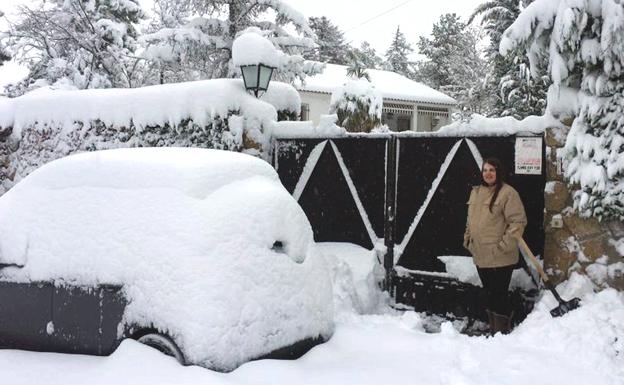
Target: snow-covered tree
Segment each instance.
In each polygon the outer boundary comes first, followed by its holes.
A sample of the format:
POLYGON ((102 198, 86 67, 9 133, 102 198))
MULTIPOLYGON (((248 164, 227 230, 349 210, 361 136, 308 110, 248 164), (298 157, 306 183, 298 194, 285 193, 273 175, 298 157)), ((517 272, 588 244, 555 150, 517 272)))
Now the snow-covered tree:
MULTIPOLYGON (((0 66, 6 61, 10 60, 10 56, 9 55, 6 51, 3 45, 0 42, 0 66)), ((4 15, 4 14, 0 9, 0 17, 3 17, 4 15)))
POLYGON ((135 56, 137 32, 134 26, 144 16, 137 0, 42 0, 37 8, 19 7, 17 20, 11 24, 3 40, 9 50, 17 61, 28 66, 30 73, 22 83, 9 89, 14 96, 21 94, 30 87, 56 83, 78 88, 135 87, 142 83, 141 60, 135 56))
POLYGON ((617 0, 536 0, 525 9, 505 33, 500 45, 501 54, 506 54, 517 47, 525 48, 530 61, 532 74, 540 76, 540 69, 536 64, 540 55, 548 57, 548 71, 553 83, 549 92, 548 110, 557 110, 556 104, 575 105, 575 100, 562 97, 574 90, 578 94, 576 116, 566 140, 564 155, 568 162, 565 172, 566 179, 577 190, 574 194, 575 208, 581 215, 624 220, 624 118, 624 4, 617 0))
POLYGON ((545 109, 546 101, 546 93, 549 83, 549 78, 545 76, 534 79, 528 71, 528 60, 521 50, 515 50, 504 56, 498 52, 499 44, 503 33, 515 20, 523 8, 533 0, 491 0, 479 5, 468 19, 468 25, 478 19, 489 37, 490 43, 486 51, 486 55, 489 62, 489 73, 485 92, 490 95, 493 106, 490 112, 491 116, 512 116, 518 119, 531 115, 542 115, 545 109))
POLYGON ((163 82, 183 80, 218 78, 239 76, 240 70, 232 65, 232 43, 238 34, 249 27, 258 27, 285 55, 275 75, 277 80, 290 81, 320 72, 323 68, 321 63, 303 60, 302 53, 314 47, 314 33, 303 15, 281 0, 196 0, 192 1, 172 0, 156 0, 158 22, 152 25, 151 33, 145 35, 143 40, 146 46, 145 55, 161 74, 163 82))
POLYGON ((489 95, 486 91, 487 77, 487 64, 478 46, 481 36, 478 30, 472 29, 462 22, 455 13, 442 15, 437 23, 433 25, 431 38, 420 37, 418 43, 419 53, 427 57, 426 61, 419 62, 414 76, 415 79, 447 93, 456 99, 462 109, 466 114, 477 113, 483 114, 487 113, 489 102, 489 95))
POLYGON ((349 64, 356 60, 365 68, 370 69, 381 69, 383 66, 383 59, 379 56, 374 48, 367 41, 361 43, 360 48, 352 48, 349 53, 349 64))
POLYGON ((383 98, 380 92, 365 78, 356 78, 350 80, 332 94, 329 112, 337 114, 338 119, 337 124, 350 132, 368 132, 381 125, 381 118, 383 102, 383 98))
POLYGON ((349 48, 344 39, 343 32, 326 17, 309 17, 309 23, 310 27, 315 33, 317 46, 312 52, 309 58, 317 61, 343 65, 347 63, 347 55, 349 48))
MULTIPOLYGON (((547 92, 550 81, 550 77, 546 75, 534 77, 531 74, 528 59, 523 53, 515 52, 505 56, 499 55, 494 58, 494 64, 491 70, 492 82, 489 83, 488 89, 493 89, 491 94, 496 98, 490 115, 497 116, 511 116, 519 120, 531 115, 540 116, 544 114, 546 108, 547 92), (500 77, 502 70, 507 71, 500 77), (511 63, 510 66, 504 63, 511 63)), ((548 63, 540 61, 539 65, 545 68, 548 63)))
POLYGON ((0 66, 6 61, 10 60, 11 57, 9 55, 4 48, 0 45, 0 66))
POLYGON ((411 77, 412 74, 411 69, 411 64, 408 56, 413 53, 413 49, 406 39, 404 35, 400 30, 400 26, 398 26, 390 45, 386 52, 385 57, 384 69, 398 73, 407 77, 411 77))

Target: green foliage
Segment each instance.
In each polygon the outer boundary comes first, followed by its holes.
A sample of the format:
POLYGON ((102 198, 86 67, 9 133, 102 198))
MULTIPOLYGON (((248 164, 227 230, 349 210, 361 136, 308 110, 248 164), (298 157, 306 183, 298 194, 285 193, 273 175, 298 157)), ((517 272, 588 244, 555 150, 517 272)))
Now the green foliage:
POLYGON ((348 104, 355 105, 355 109, 353 110, 344 106, 338 107, 335 112, 336 112, 338 119, 337 125, 345 128, 349 132, 362 132, 369 133, 373 129, 381 125, 381 119, 376 116, 371 116, 369 113, 370 106, 362 102, 362 100, 352 96, 346 96, 345 100, 348 104))

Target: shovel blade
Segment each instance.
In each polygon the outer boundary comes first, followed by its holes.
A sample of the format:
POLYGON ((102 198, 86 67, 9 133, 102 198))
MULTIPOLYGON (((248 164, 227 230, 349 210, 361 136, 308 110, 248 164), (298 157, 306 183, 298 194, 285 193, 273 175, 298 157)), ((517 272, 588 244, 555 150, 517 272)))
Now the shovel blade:
POLYGON ((580 306, 580 299, 578 298, 573 298, 572 300, 561 302, 560 305, 550 311, 551 316, 554 317, 559 317, 567 313, 568 312, 577 308, 580 306))

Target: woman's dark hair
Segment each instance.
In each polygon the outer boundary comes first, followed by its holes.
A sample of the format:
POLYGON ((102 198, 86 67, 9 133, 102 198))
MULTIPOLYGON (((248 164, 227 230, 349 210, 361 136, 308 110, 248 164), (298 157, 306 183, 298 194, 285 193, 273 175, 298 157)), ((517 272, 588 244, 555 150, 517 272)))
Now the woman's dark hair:
MULTIPOLYGON (((505 177, 506 173, 505 169, 502 163, 498 158, 491 157, 484 160, 483 165, 488 164, 494 167, 496 171, 496 179, 494 192, 491 199, 489 205, 489 209, 492 213, 492 208, 494 204, 505 181, 505 177)), ((483 185, 486 185, 485 181, 482 181, 483 185)))

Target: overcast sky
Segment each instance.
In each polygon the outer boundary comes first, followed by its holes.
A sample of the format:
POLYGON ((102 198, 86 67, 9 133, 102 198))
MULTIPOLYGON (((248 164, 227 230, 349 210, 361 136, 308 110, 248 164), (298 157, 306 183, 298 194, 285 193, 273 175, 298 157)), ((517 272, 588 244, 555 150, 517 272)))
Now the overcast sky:
POLYGON ((367 41, 382 55, 390 44, 398 25, 414 49, 419 36, 428 36, 431 32, 433 24, 438 21, 442 14, 454 12, 466 20, 475 8, 487 0, 362 0, 358 1, 340 0, 284 0, 308 17, 313 16, 326 16, 345 33, 345 38, 357 47, 363 41, 367 41))
MULTIPOLYGON (((377 50, 379 55, 383 56, 392 39, 398 25, 414 49, 419 36, 428 36, 431 32, 432 27, 442 14, 454 12, 465 20, 477 6, 487 0, 359 0, 283 0, 308 17, 313 16, 326 16, 345 33, 346 40, 356 47, 363 41, 367 41, 377 50)), ((34 0, 0 0, 0 9, 9 14, 16 4, 25 4, 34 0)), ((6 66, 0 68, 0 87, 6 82, 6 78, 14 78, 13 69, 6 66)), ((152 0, 138 0, 147 11, 151 6, 152 0)))

